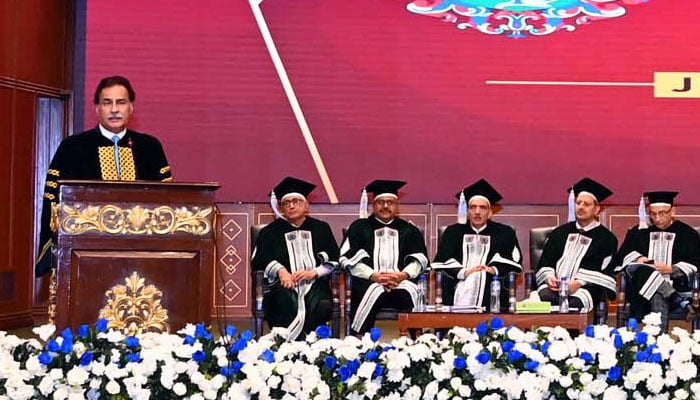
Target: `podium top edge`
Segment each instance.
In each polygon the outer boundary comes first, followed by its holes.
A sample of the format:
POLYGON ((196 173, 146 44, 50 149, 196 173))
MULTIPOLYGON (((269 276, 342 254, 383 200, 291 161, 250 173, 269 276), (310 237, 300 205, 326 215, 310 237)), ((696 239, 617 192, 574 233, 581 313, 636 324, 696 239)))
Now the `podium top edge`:
POLYGON ((196 187, 202 189, 218 189, 221 185, 217 182, 170 182, 148 181, 143 180, 129 181, 114 181, 92 180, 58 180, 59 186, 88 186, 103 187, 107 186, 116 187, 180 187, 196 187))

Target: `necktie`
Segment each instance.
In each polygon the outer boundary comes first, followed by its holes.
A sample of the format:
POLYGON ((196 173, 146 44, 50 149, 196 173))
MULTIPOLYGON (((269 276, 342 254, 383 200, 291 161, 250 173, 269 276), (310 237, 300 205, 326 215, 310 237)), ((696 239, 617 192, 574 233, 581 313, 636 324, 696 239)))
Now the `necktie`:
POLYGON ((117 175, 117 179, 121 181, 121 174, 120 155, 118 143, 120 139, 118 135, 113 135, 112 140, 114 143, 114 152, 115 160, 117 175))

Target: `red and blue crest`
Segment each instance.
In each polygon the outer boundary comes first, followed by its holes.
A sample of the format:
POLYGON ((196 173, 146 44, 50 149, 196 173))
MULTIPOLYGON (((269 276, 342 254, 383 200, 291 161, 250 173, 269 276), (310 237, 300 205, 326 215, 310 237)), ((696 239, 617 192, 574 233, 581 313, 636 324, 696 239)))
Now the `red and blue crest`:
POLYGON ((529 36, 542 36, 563 31, 573 32, 580 26, 589 24, 595 21, 623 17, 627 12, 625 6, 645 3, 650 0, 414 0, 407 5, 407 9, 411 12, 436 18, 455 24, 457 28, 463 30, 472 29, 489 35, 506 35, 513 38, 523 38, 529 36))

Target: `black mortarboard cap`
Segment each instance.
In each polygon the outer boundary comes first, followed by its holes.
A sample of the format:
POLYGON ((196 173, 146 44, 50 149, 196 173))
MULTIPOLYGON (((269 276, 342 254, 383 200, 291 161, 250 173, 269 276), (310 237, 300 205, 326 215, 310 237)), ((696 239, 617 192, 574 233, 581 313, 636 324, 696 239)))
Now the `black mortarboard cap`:
POLYGON ((587 177, 574 184, 573 189, 575 195, 578 196, 582 192, 586 192, 591 194, 595 197, 597 202, 600 203, 605 199, 611 195, 612 195, 612 191, 603 185, 587 177))
POLYGON ((496 191, 485 179, 481 179, 469 186, 465 187, 462 191, 457 193, 456 196, 459 200, 460 195, 464 192, 464 196, 467 203, 469 203, 470 199, 475 196, 482 196, 486 198, 492 206, 502 199, 501 194, 496 191))
POLYGON ((398 197, 398 190, 407 183, 402 181, 388 180, 375 180, 365 187, 366 192, 373 194, 375 198, 384 195, 393 195, 398 197))
POLYGON ((296 193, 300 194, 306 198, 314 189, 316 185, 290 176, 284 178, 281 182, 274 187, 273 191, 277 199, 281 199, 285 196, 292 193, 296 193))
POLYGON ((678 193, 677 191, 650 191, 644 193, 644 196, 648 198, 649 205, 653 204, 660 203, 672 205, 674 204, 674 199, 678 193))

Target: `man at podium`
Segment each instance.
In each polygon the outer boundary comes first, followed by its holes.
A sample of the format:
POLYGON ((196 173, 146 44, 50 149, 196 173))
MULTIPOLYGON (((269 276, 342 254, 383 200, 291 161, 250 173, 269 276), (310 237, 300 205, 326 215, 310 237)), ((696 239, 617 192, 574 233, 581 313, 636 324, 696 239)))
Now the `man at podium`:
POLYGON ((307 198, 316 185, 293 177, 285 177, 271 192, 271 204, 278 218, 261 230, 257 238, 252 258, 252 265, 255 270, 264 271, 264 278, 267 287, 264 294, 263 303, 264 318, 271 327, 288 327, 290 340, 295 340, 330 320, 332 309, 332 297, 328 280, 329 275, 338 265, 339 250, 329 224, 308 216, 309 205, 307 198))
POLYGON ((35 266, 35 275, 39 277, 49 271, 51 267, 52 232, 50 226, 52 204, 58 201, 59 187, 58 180, 115 180, 132 181, 137 180, 160 181, 172 181, 171 169, 159 140, 152 136, 134 131, 127 128, 130 117, 134 111, 135 93, 128 79, 121 76, 111 76, 101 80, 95 91, 94 98, 95 112, 99 123, 95 128, 66 138, 61 142, 51 162, 46 176, 41 219, 40 249, 35 266))

